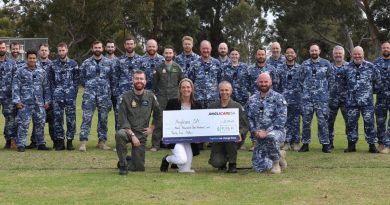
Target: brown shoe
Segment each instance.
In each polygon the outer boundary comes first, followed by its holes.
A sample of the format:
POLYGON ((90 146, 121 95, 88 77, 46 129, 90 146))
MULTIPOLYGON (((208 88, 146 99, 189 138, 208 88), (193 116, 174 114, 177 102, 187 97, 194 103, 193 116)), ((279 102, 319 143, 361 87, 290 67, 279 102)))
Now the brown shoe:
POLYGON ((10 148, 12 150, 16 150, 17 149, 16 142, 15 138, 13 138, 11 139, 10 148))

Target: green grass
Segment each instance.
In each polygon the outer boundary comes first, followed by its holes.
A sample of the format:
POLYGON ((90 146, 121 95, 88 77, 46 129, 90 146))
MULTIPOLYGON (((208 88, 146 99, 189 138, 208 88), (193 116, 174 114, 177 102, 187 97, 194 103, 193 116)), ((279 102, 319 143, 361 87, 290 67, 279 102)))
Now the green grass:
MULTIPOLYGON (((359 125, 361 134, 356 153, 342 153, 347 143, 344 133, 344 125, 339 114, 336 125, 335 151, 329 155, 321 152, 317 136, 316 120, 314 119, 312 130, 313 134, 310 152, 306 153, 288 152, 288 168, 282 175, 262 174, 256 173, 251 170, 239 170, 239 174, 228 174, 217 171, 207 164, 209 154, 209 150, 204 151, 198 156, 194 158, 193 167, 196 171, 196 174, 179 174, 170 169, 168 173, 159 173, 160 159, 170 151, 146 152, 146 172, 130 173, 126 176, 118 176, 116 166, 117 158, 115 152, 98 150, 95 146, 97 142, 96 131, 96 113, 88 145, 88 150, 85 154, 78 151, 45 151, 28 150, 24 153, 0 149, 0 204, 389 204, 390 186, 390 155, 371 154, 367 152, 368 146, 364 140, 363 125, 359 125)), ((246 151, 239 151, 238 160, 238 167, 246 167, 251 165, 251 153, 246 151)), ((113 112, 111 112, 109 122, 108 144, 114 147, 114 123, 113 112)), ((78 139, 81 120, 81 102, 78 102, 77 130, 75 145, 79 145, 78 139)), ((46 129, 46 138, 50 146, 52 146, 46 129)), ((0 118, 1 128, 4 124, 4 119, 0 118)), ((0 147, 5 143, 1 140, 0 147)))

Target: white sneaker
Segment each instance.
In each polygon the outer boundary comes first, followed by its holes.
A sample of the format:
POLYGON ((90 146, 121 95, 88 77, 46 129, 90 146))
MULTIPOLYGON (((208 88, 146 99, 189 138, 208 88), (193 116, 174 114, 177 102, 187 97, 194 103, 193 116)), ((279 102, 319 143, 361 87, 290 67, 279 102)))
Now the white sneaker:
POLYGON ((183 170, 179 171, 178 169, 178 173, 195 173, 195 170, 191 169, 189 170, 183 170))

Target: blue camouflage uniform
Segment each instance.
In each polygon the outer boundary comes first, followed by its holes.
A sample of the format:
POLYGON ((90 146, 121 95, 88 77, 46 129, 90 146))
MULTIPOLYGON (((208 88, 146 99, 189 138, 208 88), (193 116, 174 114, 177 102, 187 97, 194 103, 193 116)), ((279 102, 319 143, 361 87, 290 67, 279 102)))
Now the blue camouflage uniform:
POLYGON ((248 67, 248 69, 250 84, 249 91, 252 95, 259 92, 256 82, 257 79, 259 75, 265 72, 269 73, 270 76, 272 80, 272 86, 273 88, 276 87, 276 86, 280 80, 279 79, 278 72, 276 72, 276 69, 272 66, 267 64, 263 67, 259 67, 257 63, 254 64, 248 67))
POLYGON ((313 62, 313 60, 309 59, 303 62, 301 66, 301 72, 300 76, 303 89, 302 96, 302 101, 301 108, 303 121, 302 140, 302 144, 310 144, 311 140, 311 124, 314 112, 316 112, 318 123, 318 134, 319 140, 321 144, 326 145, 330 143, 329 139, 328 122, 329 109, 328 105, 329 95, 329 81, 331 81, 332 75, 332 67, 329 61, 325 59, 319 57, 317 62, 313 62))
POLYGON ((279 59, 276 60, 272 58, 272 56, 269 57, 266 61, 266 63, 274 67, 275 68, 277 68, 285 64, 286 63, 286 59, 285 56, 281 55, 279 58, 279 59))
MULTIPOLYGON (((331 144, 333 144, 335 134, 334 133, 334 126, 338 111, 340 109, 343 117, 345 126, 347 125, 347 111, 345 106, 347 94, 347 87, 345 79, 342 76, 342 72, 344 68, 344 67, 349 63, 345 62, 344 63, 341 67, 338 67, 334 64, 332 64, 332 81, 329 82, 330 86, 329 95, 329 112, 328 125, 329 139, 331 144)), ((346 127, 345 130, 346 132, 346 127)))
POLYGON ((203 109, 207 108, 208 104, 219 99, 218 85, 220 81, 221 77, 221 69, 219 61, 214 58, 210 57, 209 61, 205 63, 202 57, 193 62, 188 73, 188 78, 192 80, 194 84, 195 93, 194 96, 195 100, 201 104, 203 109))
MULTIPOLYGON (((114 81, 115 85, 113 91, 113 95, 117 98, 117 102, 121 101, 120 100, 119 97, 124 93, 133 89, 133 81, 132 79, 133 75, 133 71, 136 70, 140 69, 141 64, 141 60, 142 58, 137 54, 136 54, 132 57, 128 57, 127 55, 123 55, 117 58, 115 62, 114 69, 114 81)), ((115 117, 115 126, 117 130, 118 128, 118 111, 119 105, 118 105, 114 107, 115 117)))
POLYGON ((273 161, 280 160, 279 145, 285 141, 285 125, 287 118, 287 103, 282 95, 270 89, 265 97, 261 97, 260 93, 256 93, 249 98, 248 102, 245 106, 248 118, 250 131, 254 137, 254 131, 265 130, 269 132, 268 136, 263 139, 255 138, 256 142, 256 145, 254 149, 252 159, 253 169, 258 172, 263 172, 272 168, 273 161))
POLYGON ((380 75, 379 70, 376 69, 373 64, 367 61, 363 61, 363 63, 358 67, 354 62, 350 62, 345 68, 342 73, 347 83, 347 98, 346 102, 347 112, 347 132, 348 142, 355 144, 358 140, 358 122, 361 112, 363 117, 365 134, 365 138, 368 144, 375 144, 377 140, 375 132, 374 117, 373 94, 374 88, 380 85, 380 75))
POLYGON ((300 81, 300 75, 301 69, 300 65, 296 63, 290 66, 285 63, 278 66, 278 68, 281 72, 280 78, 281 82, 282 93, 287 103, 287 111, 286 134, 286 142, 290 144, 300 144, 300 127, 301 105, 302 85, 300 81))
POLYGON ((107 58, 103 56, 100 60, 98 64, 96 60, 93 56, 83 62, 80 68, 80 77, 82 85, 84 85, 84 90, 82 106, 83 112, 81 128, 80 133, 80 141, 87 141, 91 126, 92 116, 97 106, 98 110, 98 123, 97 130, 99 141, 107 142, 107 122, 108 114, 110 110, 112 105, 111 98, 111 93, 114 86, 112 62, 107 58))
POLYGON ((156 53, 156 57, 152 58, 149 57, 148 54, 143 55, 141 61, 141 65, 140 70, 142 70, 145 72, 146 78, 147 83, 146 84, 145 89, 152 90, 153 75, 157 66, 158 65, 164 62, 164 57, 156 53))
POLYGON ((35 126, 37 145, 45 144, 44 135, 44 128, 45 124, 46 114, 44 106, 46 104, 50 104, 51 100, 50 89, 49 84, 47 80, 47 75, 45 71, 41 67, 37 67, 34 69, 32 69, 27 66, 17 70, 12 84, 12 100, 14 104, 21 103, 25 106, 18 110, 17 117, 18 131, 16 141, 17 147, 25 147, 26 139, 31 117, 32 117, 35 126))
POLYGON ((377 129, 377 133, 378 143, 387 146, 385 147, 390 147, 390 135, 389 137, 390 132, 389 127, 390 129, 390 120, 388 120, 387 116, 390 110, 390 59, 384 59, 383 57, 379 57, 373 62, 376 67, 380 72, 381 80, 381 85, 378 91, 376 98, 375 113, 376 117, 377 129), (387 129, 386 126, 386 121, 388 121, 387 129))
POLYGON ((69 140, 73 140, 75 135, 76 127, 76 99, 78 91, 79 81, 79 71, 77 62, 66 57, 66 61, 63 62, 59 59, 54 60, 51 67, 49 69, 49 81, 51 88, 54 119, 55 134, 56 140, 64 140, 65 133, 63 124, 64 120, 64 109, 66 114, 66 128, 67 126, 66 139, 69 140))
POLYGON ((7 141, 13 139, 11 138, 16 138, 17 132, 15 117, 16 119, 16 111, 15 106, 12 101, 12 80, 15 74, 17 69, 16 64, 11 60, 5 57, 5 61, 0 61, 0 104, 2 108, 2 113, 5 119, 4 132, 4 136, 7 141))
POLYGON ((188 77, 187 74, 190 68, 192 62, 198 59, 199 57, 199 55, 193 52, 189 55, 185 55, 185 54, 183 51, 182 53, 176 56, 175 58, 175 62, 179 64, 182 69, 183 75, 183 77, 188 77))
POLYGON ((218 56, 218 60, 220 63, 221 68, 229 64, 231 64, 231 59, 228 57, 225 61, 221 61, 223 60, 219 57, 218 56))
MULTIPOLYGON (((46 122, 48 123, 49 127, 49 134, 52 141, 56 140, 55 139, 54 121, 53 110, 53 106, 54 105, 50 104, 48 109, 44 110, 46 111, 46 122)), ((48 58, 47 62, 37 61, 37 67, 40 67, 45 70, 45 71, 48 76, 48 71, 51 65, 52 65, 52 61, 49 59, 48 58)), ((34 123, 31 137, 31 142, 36 144, 36 139, 35 135, 36 131, 34 123)), ((49 85, 50 87, 50 82, 49 85)))
POLYGON ((231 96, 233 100, 239 103, 243 106, 245 105, 248 100, 249 96, 250 82, 249 77, 248 68, 247 64, 243 63, 239 63, 236 67, 231 62, 222 67, 221 76, 221 81, 225 80, 226 81, 230 82, 233 88, 232 96, 231 96))
POLYGON ((27 62, 24 60, 20 58, 21 59, 11 59, 16 63, 17 69, 22 68, 26 66, 27 66, 27 62))

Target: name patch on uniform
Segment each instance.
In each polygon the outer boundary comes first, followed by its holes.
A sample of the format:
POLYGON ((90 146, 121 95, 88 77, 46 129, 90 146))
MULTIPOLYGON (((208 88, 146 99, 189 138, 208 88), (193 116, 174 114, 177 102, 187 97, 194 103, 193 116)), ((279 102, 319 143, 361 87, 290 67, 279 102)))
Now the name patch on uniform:
POLYGON ((142 102, 142 106, 148 106, 149 105, 149 101, 143 100, 142 102))

